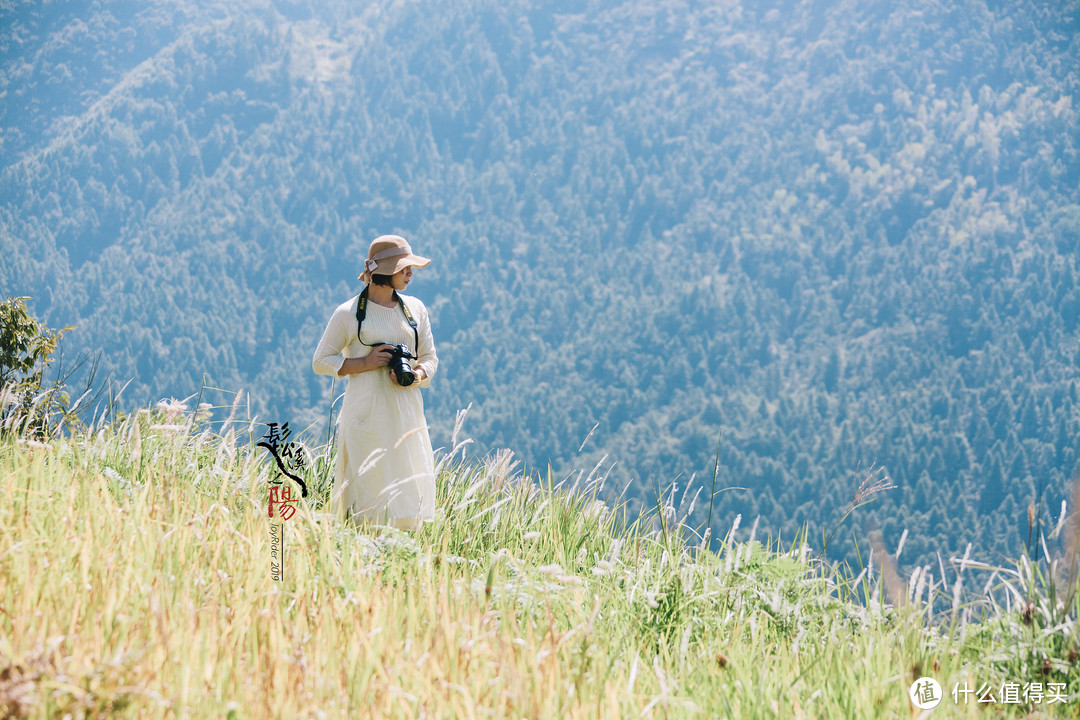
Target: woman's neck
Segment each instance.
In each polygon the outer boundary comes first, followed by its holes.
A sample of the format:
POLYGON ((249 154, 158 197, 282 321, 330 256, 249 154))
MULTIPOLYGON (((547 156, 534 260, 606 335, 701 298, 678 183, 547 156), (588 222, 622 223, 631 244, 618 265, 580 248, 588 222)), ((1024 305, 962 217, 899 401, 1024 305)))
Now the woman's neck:
POLYGON ((381 285, 368 284, 368 296, 371 301, 380 305, 391 307, 397 304, 397 298, 393 287, 381 285))

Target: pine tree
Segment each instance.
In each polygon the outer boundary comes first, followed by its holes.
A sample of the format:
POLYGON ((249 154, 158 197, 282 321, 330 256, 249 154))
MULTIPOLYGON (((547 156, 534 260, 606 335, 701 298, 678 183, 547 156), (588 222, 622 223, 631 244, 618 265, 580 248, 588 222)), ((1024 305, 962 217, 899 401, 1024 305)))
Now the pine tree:
POLYGON ((1005 493, 1005 480, 1001 463, 998 457, 994 456, 990 462, 986 472, 985 478, 979 494, 979 513, 988 514, 996 510, 1001 503, 1005 493))

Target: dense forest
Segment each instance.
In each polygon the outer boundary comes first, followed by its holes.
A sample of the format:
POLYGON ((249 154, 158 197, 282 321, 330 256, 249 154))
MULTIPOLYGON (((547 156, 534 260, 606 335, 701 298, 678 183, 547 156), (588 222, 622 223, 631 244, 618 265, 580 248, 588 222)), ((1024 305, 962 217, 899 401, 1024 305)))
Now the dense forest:
POLYGON ((144 0, 138 3, 8 3, 0 12, 0 293, 32 296, 31 308, 53 326, 74 325, 64 352, 100 352, 102 367, 129 384, 121 399, 129 406, 197 393, 203 385, 248 391, 259 418, 324 428, 331 404, 331 381, 310 371, 311 352, 333 307, 361 289, 355 279, 371 237, 398 231, 434 261, 411 286, 431 309, 442 366, 426 398, 436 445, 448 445, 456 411, 472 404, 465 426, 476 453, 509 446, 530 468, 604 473, 633 502, 650 503, 675 481, 680 503, 705 522, 715 456, 719 463, 714 533, 760 516, 758 536, 829 531, 866 470, 877 466, 896 486, 859 511, 829 549, 845 558, 876 529, 891 551, 908 529, 902 562, 937 564, 972 544, 981 559, 1020 551, 1028 539, 1028 505, 1045 526, 1058 521, 1080 454, 1080 156, 1080 3, 1018 0, 717 2, 353 2, 144 0))

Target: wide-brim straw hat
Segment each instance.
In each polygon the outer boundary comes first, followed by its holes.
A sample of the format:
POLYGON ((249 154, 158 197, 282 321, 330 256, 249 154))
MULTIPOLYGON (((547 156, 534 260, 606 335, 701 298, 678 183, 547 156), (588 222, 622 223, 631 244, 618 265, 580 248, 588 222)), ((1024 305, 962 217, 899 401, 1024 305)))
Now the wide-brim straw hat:
POLYGON ((371 274, 392 275, 407 267, 424 268, 430 263, 430 259, 413 254, 412 250, 408 242, 402 237, 395 235, 383 235, 373 240, 370 245, 367 259, 365 263, 365 269, 358 278, 365 282, 370 282, 371 274))

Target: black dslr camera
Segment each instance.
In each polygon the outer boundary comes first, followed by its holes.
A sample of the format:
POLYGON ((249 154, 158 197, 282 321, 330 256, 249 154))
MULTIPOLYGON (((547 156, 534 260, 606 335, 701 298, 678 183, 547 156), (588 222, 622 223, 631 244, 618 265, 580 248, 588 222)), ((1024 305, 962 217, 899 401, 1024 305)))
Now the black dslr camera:
MULTIPOLYGON (((410 359, 417 359, 416 355, 411 354, 405 344, 397 344, 383 349, 391 354, 388 366, 396 376, 399 384, 404 387, 410 386, 416 381, 416 377, 409 362, 410 359)), ((388 343, 383 343, 383 345, 391 345, 388 343)))

